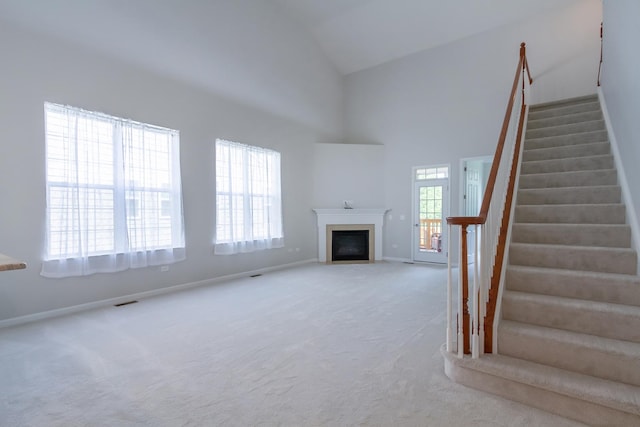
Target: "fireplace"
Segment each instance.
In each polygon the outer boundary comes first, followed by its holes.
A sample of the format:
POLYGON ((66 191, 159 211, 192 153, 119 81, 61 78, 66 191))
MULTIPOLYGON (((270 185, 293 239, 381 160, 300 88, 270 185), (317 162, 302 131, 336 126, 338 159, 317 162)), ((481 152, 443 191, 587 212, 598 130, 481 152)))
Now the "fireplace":
MULTIPOLYGON (((371 263, 382 260, 382 229, 384 221, 384 216, 388 210, 384 209, 314 209, 317 215, 318 237, 318 258, 320 262, 356 263, 371 263), (358 254, 364 259, 356 259, 333 261, 333 231, 345 231, 349 232, 360 231, 368 232, 368 255, 365 259, 363 254, 358 254)), ((347 238, 353 242, 355 234, 347 234, 347 238)), ((342 252, 356 252, 356 248, 352 247, 342 252)), ((357 249, 359 253, 365 252, 361 249, 357 249)), ((338 236, 339 240, 345 236, 338 236)), ((355 258, 355 253, 350 255, 355 258)))
POLYGON ((327 263, 364 263, 375 262, 374 242, 375 230, 373 224, 358 225, 350 224, 339 225, 333 224, 326 226, 327 239, 326 250, 327 250, 326 259, 327 263))

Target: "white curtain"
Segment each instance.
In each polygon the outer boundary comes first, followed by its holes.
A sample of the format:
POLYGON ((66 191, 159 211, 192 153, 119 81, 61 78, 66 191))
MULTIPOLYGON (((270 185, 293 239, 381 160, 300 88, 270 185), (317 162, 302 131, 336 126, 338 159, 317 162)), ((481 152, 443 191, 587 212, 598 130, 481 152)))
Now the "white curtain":
POLYGON ((45 103, 47 167, 47 238, 41 274, 46 277, 61 277, 87 275, 100 272, 113 272, 133 268, 173 263, 186 259, 184 236, 179 158, 179 133, 175 131, 66 106, 45 103))
POLYGON ((213 253, 226 255, 238 253, 243 253, 272 248, 279 248, 284 246, 282 222, 280 165, 280 152, 218 139, 216 143, 216 236, 213 253))

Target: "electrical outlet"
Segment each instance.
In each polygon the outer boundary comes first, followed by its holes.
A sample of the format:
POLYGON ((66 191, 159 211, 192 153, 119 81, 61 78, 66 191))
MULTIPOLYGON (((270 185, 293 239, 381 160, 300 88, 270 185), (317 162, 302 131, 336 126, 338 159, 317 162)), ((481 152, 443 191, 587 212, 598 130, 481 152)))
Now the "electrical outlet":
POLYGON ((160 269, 161 272, 166 272, 170 270, 169 266, 165 265, 163 266, 161 266, 160 269))

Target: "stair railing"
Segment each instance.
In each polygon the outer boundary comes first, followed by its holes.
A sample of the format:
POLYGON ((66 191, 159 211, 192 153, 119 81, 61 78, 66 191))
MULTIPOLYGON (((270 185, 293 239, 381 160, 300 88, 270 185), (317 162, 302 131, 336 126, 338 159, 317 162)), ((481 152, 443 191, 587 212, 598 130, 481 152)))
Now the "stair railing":
POLYGON ((484 194, 479 216, 469 216, 447 217, 450 237, 453 227, 460 227, 459 268, 457 294, 457 332, 455 338, 453 330, 453 277, 451 257, 453 250, 449 250, 447 297, 447 335, 446 348, 448 352, 455 352, 456 345, 458 355, 471 354, 475 358, 485 352, 489 353, 494 351, 494 321, 499 288, 503 270, 507 234, 511 213, 526 110, 525 96, 533 82, 527 60, 525 43, 521 43, 519 60, 496 150, 484 194), (469 282, 468 238, 468 227, 474 227, 475 231, 473 258, 473 277, 472 288, 469 282))
POLYGON ((600 87, 601 85, 601 72, 603 60, 603 24, 601 21, 600 32, 600 42, 601 46, 600 59, 598 69, 597 86, 600 87))

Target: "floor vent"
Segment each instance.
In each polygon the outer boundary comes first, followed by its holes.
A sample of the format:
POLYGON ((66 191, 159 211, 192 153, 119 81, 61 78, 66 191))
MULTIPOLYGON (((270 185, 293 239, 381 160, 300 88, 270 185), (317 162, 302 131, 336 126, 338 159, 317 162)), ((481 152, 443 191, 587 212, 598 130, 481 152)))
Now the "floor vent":
POLYGON ((137 300, 133 300, 131 301, 125 302, 113 305, 116 307, 119 307, 131 304, 138 303, 138 301, 137 300))

